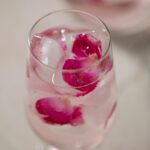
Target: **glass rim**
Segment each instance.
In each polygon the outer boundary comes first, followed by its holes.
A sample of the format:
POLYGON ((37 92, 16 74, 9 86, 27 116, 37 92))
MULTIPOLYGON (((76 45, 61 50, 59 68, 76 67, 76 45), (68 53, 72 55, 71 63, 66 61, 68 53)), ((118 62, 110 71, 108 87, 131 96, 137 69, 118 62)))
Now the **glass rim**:
POLYGON ((77 13, 85 15, 91 17, 96 20, 97 20, 98 23, 102 24, 105 28, 108 34, 109 38, 108 41, 109 39, 108 45, 106 46, 104 54, 102 54, 101 58, 87 66, 77 69, 64 69, 61 71, 66 72, 77 72, 83 70, 87 68, 92 67, 99 64, 104 60, 107 55, 107 54, 109 51, 111 45, 111 41, 110 32, 106 24, 97 16, 92 14, 85 11, 83 11, 76 9, 60 9, 58 10, 57 10, 50 12, 36 20, 34 24, 32 26, 29 31, 28 38, 28 44, 29 50, 33 58, 39 63, 48 69, 52 70, 56 70, 59 68, 54 68, 44 63, 37 57, 36 57, 31 48, 31 42, 32 32, 36 26, 41 21, 45 18, 51 15, 62 12, 71 13, 77 13))

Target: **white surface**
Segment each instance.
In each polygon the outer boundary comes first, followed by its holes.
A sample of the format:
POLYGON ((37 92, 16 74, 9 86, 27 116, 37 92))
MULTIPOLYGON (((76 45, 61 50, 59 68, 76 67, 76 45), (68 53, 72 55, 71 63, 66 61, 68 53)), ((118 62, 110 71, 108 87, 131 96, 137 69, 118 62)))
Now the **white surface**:
MULTIPOLYGON (((37 18, 50 11, 61 8, 67 8, 67 4, 62 2, 64 0, 47 0, 43 1, 39 0, 0 0, 0 19, 1 17, 0 30, 1 35, 0 44, 0 105, 1 103, 0 112, 0 150, 41 150, 36 137, 28 126, 24 113, 24 106, 23 104, 26 96, 25 81, 25 69, 26 57, 28 49, 27 44, 27 35, 31 26, 37 18)), ((119 96, 118 115, 111 131, 101 146, 101 150, 150 150, 150 77, 150 45, 148 41, 148 37, 144 39, 144 37, 135 37, 120 38, 113 36, 113 46, 117 78, 118 82, 119 96)))

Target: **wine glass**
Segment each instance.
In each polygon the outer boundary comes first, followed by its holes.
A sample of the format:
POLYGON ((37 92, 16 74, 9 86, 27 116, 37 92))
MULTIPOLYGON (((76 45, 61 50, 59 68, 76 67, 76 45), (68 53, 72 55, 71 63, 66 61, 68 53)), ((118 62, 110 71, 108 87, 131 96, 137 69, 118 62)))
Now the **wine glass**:
POLYGON ((99 144, 100 144, 110 125, 115 115, 117 95, 116 94, 116 85, 113 61, 110 34, 105 24, 97 17, 82 11, 76 10, 59 10, 50 13, 44 16, 37 21, 30 30, 29 39, 29 52, 27 64, 27 78, 28 98, 26 102, 26 112, 28 120, 33 130, 40 138, 43 142, 47 144, 47 148, 51 149, 66 150, 86 150, 95 148, 99 144))

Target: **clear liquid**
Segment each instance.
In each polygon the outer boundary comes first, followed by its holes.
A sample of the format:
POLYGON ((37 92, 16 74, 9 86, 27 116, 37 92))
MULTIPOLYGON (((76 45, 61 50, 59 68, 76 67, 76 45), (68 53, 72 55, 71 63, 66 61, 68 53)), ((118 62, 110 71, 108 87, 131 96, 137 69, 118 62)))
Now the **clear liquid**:
POLYGON ((49 38, 42 37, 42 41, 44 38, 44 43, 40 44, 37 42, 33 49, 35 54, 37 50, 36 56, 43 62, 50 67, 57 69, 49 69, 42 64, 37 62, 30 54, 27 69, 27 79, 29 95, 29 99, 27 102, 27 107, 26 107, 28 119, 33 129, 38 136, 47 143, 54 146, 58 148, 69 149, 89 149, 94 147, 98 145, 102 140, 113 118, 116 107, 116 87, 114 69, 109 70, 100 80, 96 88, 91 92, 86 95, 77 97, 75 94, 78 90, 73 88, 63 81, 61 72, 62 70, 60 69, 65 58, 72 57, 71 50, 71 44, 75 36, 78 32, 82 33, 86 31, 70 32, 65 33, 65 37, 58 33, 55 28, 55 34, 49 38), (82 111, 84 120, 84 124, 77 126, 73 126, 69 124, 63 125, 58 125, 48 124, 43 121, 35 109, 35 104, 38 99, 45 97, 55 97, 59 95, 66 96, 69 100, 72 105, 78 105, 82 106, 82 111), (64 46, 64 37, 67 42, 64 46))

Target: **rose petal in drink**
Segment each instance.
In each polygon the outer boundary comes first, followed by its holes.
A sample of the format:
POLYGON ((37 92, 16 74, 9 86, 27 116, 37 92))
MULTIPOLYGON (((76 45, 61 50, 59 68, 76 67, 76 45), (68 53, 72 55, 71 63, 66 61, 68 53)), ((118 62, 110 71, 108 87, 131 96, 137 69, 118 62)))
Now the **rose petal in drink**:
POLYGON ((77 88, 75 88, 79 90, 83 92, 82 93, 78 93, 77 96, 83 96, 87 94, 95 89, 99 81, 98 79, 97 81, 89 85, 83 87, 77 88))
POLYGON ((73 44, 72 51, 77 57, 87 57, 92 54, 97 54, 97 57, 100 58, 101 58, 102 53, 101 42, 98 40, 93 36, 89 34, 79 34, 76 38, 73 44))
POLYGON ((82 116, 81 107, 75 107, 73 113, 72 113, 72 120, 71 123, 73 125, 75 126, 79 124, 83 124, 84 123, 83 118, 81 117, 82 116), (80 116, 80 117, 79 117, 80 116))
POLYGON ((53 124, 66 125, 64 124, 78 125, 82 124, 84 122, 83 119, 81 109, 81 107, 77 106, 72 106, 71 104, 67 103, 66 99, 64 99, 56 97, 46 97, 48 98, 43 98, 38 100, 36 103, 36 109, 41 116, 42 118, 46 123, 53 124))
POLYGON ((108 56, 102 60, 99 66, 100 70, 103 72, 105 71, 106 72, 110 71, 112 69, 113 65, 113 63, 110 57, 108 56))
POLYGON ((67 59, 64 64, 63 67, 64 70, 63 74, 63 78, 65 82, 66 82, 70 85, 78 90, 82 91, 82 93, 76 95, 79 96, 87 94, 93 90, 94 90, 98 82, 98 72, 97 68, 88 68, 89 62, 90 62, 88 58, 84 58, 86 59, 67 59))

